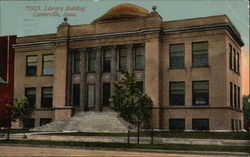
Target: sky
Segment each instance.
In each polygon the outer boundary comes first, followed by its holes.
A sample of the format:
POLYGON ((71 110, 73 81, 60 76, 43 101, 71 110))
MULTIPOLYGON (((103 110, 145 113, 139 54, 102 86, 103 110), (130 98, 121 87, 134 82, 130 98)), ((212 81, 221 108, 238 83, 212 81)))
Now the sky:
POLYGON ((242 40, 244 41, 245 45, 242 49, 242 79, 243 95, 250 94, 249 89, 249 4, 248 0, 153 0, 110 0, 55 0, 45 0, 41 1, 37 0, 20 0, 16 1, 12 0, 0 0, 0 36, 9 35, 25 36, 42 34, 55 33, 58 25, 62 23, 64 16, 68 16, 68 22, 72 25, 88 24, 108 11, 110 8, 123 3, 131 3, 145 8, 150 11, 152 10, 152 6, 157 6, 157 11, 162 17, 164 22, 165 21, 184 19, 209 16, 226 14, 237 28, 241 35, 242 40), (49 14, 54 16, 44 16, 49 14))

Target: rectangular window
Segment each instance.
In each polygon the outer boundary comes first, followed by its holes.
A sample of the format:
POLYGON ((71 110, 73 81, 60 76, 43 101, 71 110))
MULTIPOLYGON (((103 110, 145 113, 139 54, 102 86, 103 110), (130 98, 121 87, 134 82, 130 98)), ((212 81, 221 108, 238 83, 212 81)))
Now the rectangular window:
POLYGON ((231 130, 234 130, 235 128, 234 123, 234 119, 231 119, 231 130))
POLYGON ((192 119, 193 130, 209 130, 209 119, 192 119))
POLYGON ((136 87, 143 93, 144 92, 143 83, 144 82, 136 82, 136 87))
POLYGON ((234 107, 237 108, 237 88, 235 84, 234 85, 234 107))
POLYGON ((237 92, 238 96, 238 100, 237 98, 238 102, 238 109, 242 108, 241 107, 240 104, 241 103, 240 99, 241 101, 240 93, 241 95, 240 87, 238 87, 238 94, 237 92))
POLYGON ((35 126, 35 118, 27 118, 23 119, 23 128, 34 128, 35 126))
POLYGON ((33 76, 37 75, 37 56, 27 56, 26 59, 26 76, 33 76))
POLYGON ((51 118, 50 118, 40 118, 40 126, 47 124, 53 121, 52 120, 51 118))
POLYGON ((232 66, 232 46, 233 45, 229 44, 229 50, 230 48, 229 53, 229 61, 230 69, 234 68, 232 66))
POLYGON ((230 83, 230 106, 234 107, 233 106, 233 85, 231 81, 230 83))
POLYGON ((174 105, 179 105, 184 106, 185 104, 185 82, 170 82, 169 85, 170 87, 169 88, 170 92, 169 97, 170 102, 169 102, 171 106, 174 105))
POLYGON ((240 130, 239 129, 239 127, 238 120, 235 120, 236 131, 240 130))
POLYGON ((179 68, 184 67, 184 45, 183 43, 181 44, 171 44, 170 47, 170 67, 173 68, 179 68))
POLYGON ((143 56, 144 52, 144 47, 142 46, 138 46, 136 47, 135 48, 135 69, 138 70, 143 70, 144 68, 144 54, 143 56))
POLYGON ((209 85, 208 81, 193 81, 193 105, 209 105, 209 85))
POLYGON ((111 49, 104 49, 104 51, 103 56, 104 54, 103 59, 103 72, 110 72, 111 70, 111 49))
POLYGON ((241 120, 239 120, 239 130, 241 130, 242 129, 241 120))
POLYGON ((74 52, 73 60, 74 58, 73 62, 74 68, 74 73, 80 73, 80 52, 74 52))
POLYGON ((186 130, 185 129, 185 119, 173 118, 174 119, 169 119, 169 130, 176 131, 186 130))
POLYGON ((103 94, 102 92, 103 96, 103 106, 109 106, 110 102, 109 101, 111 93, 110 94, 111 90, 110 87, 110 83, 103 83, 103 94))
POLYGON ((233 61, 234 67, 233 69, 236 73, 237 68, 236 70, 236 51, 233 47, 234 56, 233 61))
POLYGON ((79 106, 80 104, 80 84, 73 84, 73 106, 79 106))
POLYGON ((127 49, 125 48, 120 48, 119 51, 119 67, 120 71, 122 69, 127 69, 127 49))
POLYGON ((208 43, 207 41, 205 42, 196 42, 192 43, 192 63, 193 67, 204 67, 208 66, 208 43))
POLYGON ((91 84, 88 84, 88 91, 87 95, 88 101, 87 99, 88 108, 93 108, 95 105, 95 85, 91 84))
POLYGON ((43 56, 43 69, 42 71, 43 75, 53 75, 54 73, 54 55, 52 54, 46 55, 48 54, 44 55, 43 56))
POLYGON ((95 72, 96 57, 96 52, 93 50, 91 50, 88 55, 88 72, 95 72))
POLYGON ((30 105, 33 106, 35 106, 36 100, 36 88, 25 88, 25 96, 28 100, 30 105))
POLYGON ((237 54, 237 73, 240 74, 240 57, 238 51, 237 54))
POLYGON ((42 87, 42 91, 41 104, 41 108, 52 108, 53 100, 53 88, 51 87, 42 87))

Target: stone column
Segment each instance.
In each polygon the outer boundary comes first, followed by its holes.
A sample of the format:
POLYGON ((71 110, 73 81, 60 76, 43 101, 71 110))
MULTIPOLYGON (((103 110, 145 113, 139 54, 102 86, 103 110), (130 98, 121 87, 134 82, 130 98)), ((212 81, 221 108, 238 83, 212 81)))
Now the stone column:
POLYGON ((86 81, 87 79, 87 63, 86 65, 87 61, 86 54, 87 53, 86 48, 81 48, 83 49, 79 49, 80 55, 80 110, 83 111, 83 110, 86 111, 87 109, 87 87, 86 89, 87 85, 86 81))
POLYGON ((95 95, 95 109, 98 111, 102 111, 101 100, 102 84, 102 51, 101 47, 98 47, 96 53, 96 77, 95 92, 96 92, 95 95))
POLYGON ((67 69, 66 84, 66 106, 71 106, 72 104, 72 99, 71 95, 72 91, 72 55, 74 52, 72 49, 68 49, 67 58, 67 69))
POLYGON ((114 95, 115 91, 115 83, 117 79, 117 57, 116 46, 114 46, 112 47, 111 58, 111 78, 110 76, 111 80, 111 85, 110 83, 111 87, 111 96, 114 95))
POLYGON ((127 52, 127 70, 131 72, 133 71, 134 64, 133 55, 133 45, 131 44, 132 45, 128 45, 127 48, 128 49, 127 52))

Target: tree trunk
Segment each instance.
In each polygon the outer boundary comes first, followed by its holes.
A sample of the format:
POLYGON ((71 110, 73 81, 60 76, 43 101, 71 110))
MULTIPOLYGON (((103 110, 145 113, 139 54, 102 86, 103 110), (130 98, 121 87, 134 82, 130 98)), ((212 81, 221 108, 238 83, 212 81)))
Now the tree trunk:
POLYGON ((137 126, 138 124, 137 128, 138 126, 137 131, 137 144, 139 144, 140 132, 140 124, 138 119, 138 123, 137 126))
POLYGON ((8 126, 7 129, 7 140, 11 139, 10 138, 10 126, 8 126))

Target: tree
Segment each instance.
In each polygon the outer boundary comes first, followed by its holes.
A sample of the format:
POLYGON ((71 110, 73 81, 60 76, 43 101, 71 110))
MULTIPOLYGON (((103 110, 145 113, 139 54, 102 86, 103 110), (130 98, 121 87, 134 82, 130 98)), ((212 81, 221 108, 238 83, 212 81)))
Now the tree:
POLYGON ((122 73, 124 75, 122 78, 123 82, 121 83, 116 82, 115 85, 116 89, 115 93, 112 97, 112 99, 114 106, 114 110, 118 112, 121 117, 135 126, 137 123, 138 135, 137 141, 139 144, 140 128, 141 124, 146 123, 148 122, 151 116, 152 111, 153 107, 153 102, 149 96, 144 93, 138 88, 136 84, 136 80, 134 76, 134 73, 128 72, 127 70, 123 70, 122 73))
MULTIPOLYGON (((7 139, 9 139, 9 137, 11 125, 12 122, 16 122, 16 120, 18 120, 22 121, 26 118, 30 117, 34 112, 34 106, 29 104, 29 102, 27 98, 23 98, 25 99, 14 99, 13 105, 8 105, 7 108, 8 112, 7 117, 8 121, 7 132, 7 139)), ((24 127, 23 128, 24 130, 24 127)))
POLYGON ((244 96, 243 99, 243 106, 244 120, 244 128, 249 131, 250 131, 249 129, 250 127, 250 95, 246 96, 244 96))

